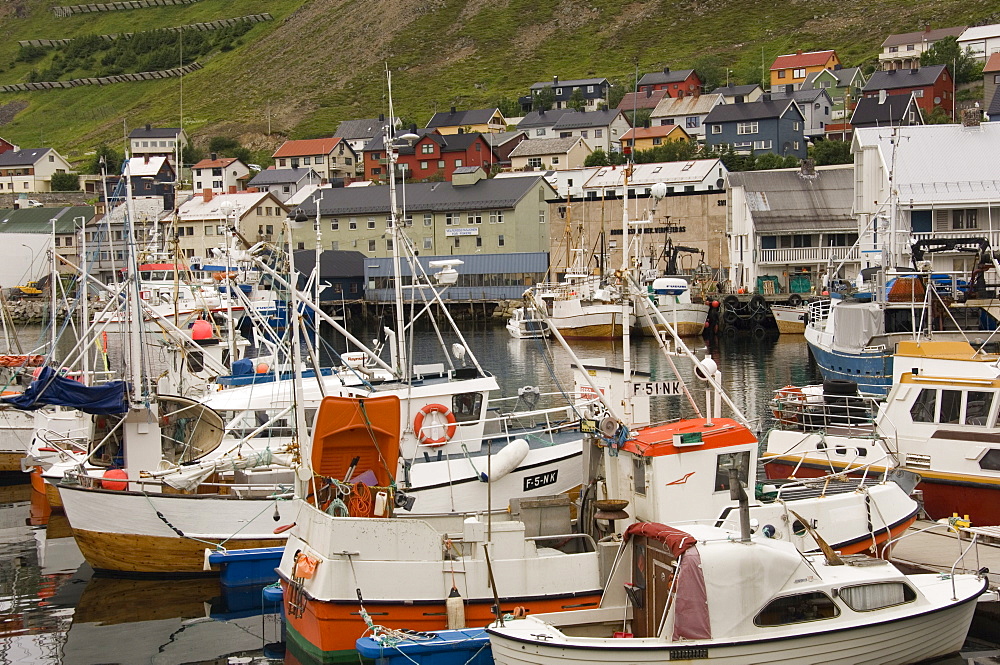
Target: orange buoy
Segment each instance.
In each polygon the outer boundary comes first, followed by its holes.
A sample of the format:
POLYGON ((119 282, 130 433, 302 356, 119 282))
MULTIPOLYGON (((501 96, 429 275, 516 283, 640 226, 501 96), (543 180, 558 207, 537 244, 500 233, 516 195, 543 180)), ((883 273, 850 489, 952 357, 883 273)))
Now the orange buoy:
POLYGON ((257 363, 256 370, 256 374, 263 374, 267 373, 270 369, 269 365, 265 362, 257 363))
POLYGON ((191 328, 191 336, 193 340, 204 340, 212 338, 212 327, 210 323, 203 319, 199 319, 194 321, 191 328))
POLYGON ((128 486, 128 475, 124 469, 107 469, 104 473, 101 482, 102 489, 119 491, 126 490, 128 486))

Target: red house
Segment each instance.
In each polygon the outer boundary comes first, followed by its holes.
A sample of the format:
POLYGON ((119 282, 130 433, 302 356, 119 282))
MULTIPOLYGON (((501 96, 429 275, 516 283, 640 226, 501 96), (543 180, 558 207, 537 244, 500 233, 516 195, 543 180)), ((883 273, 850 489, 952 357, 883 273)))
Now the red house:
POLYGON ((931 65, 917 69, 878 71, 874 72, 862 91, 865 97, 877 97, 883 89, 887 95, 908 95, 912 94, 918 106, 925 116, 938 107, 942 108, 950 118, 954 118, 954 81, 946 65, 931 65))
POLYGON ((640 79, 637 86, 640 93, 664 90, 668 97, 675 98, 700 95, 703 83, 694 69, 671 71, 669 67, 665 67, 662 71, 644 74, 640 79))
MULTIPOLYGON (((399 149, 397 161, 407 172, 407 177, 416 180, 424 180, 439 175, 449 182, 456 168, 471 166, 481 167, 488 173, 497 160, 488 141, 479 133, 463 133, 447 135, 427 131, 411 146, 405 146, 399 149)), ((386 158, 382 137, 377 136, 364 148, 365 177, 370 180, 384 180, 387 166, 383 162, 386 158)))
POLYGON ((0 137, 0 154, 10 150, 15 150, 17 149, 15 145, 7 141, 0 137))

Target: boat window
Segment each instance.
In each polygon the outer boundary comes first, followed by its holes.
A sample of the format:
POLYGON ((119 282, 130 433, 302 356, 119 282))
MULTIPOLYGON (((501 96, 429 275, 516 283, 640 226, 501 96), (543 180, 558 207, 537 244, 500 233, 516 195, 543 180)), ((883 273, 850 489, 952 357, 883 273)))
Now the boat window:
POLYGON ((224 432, 224 423, 219 414, 197 403, 176 398, 160 397, 158 401, 161 449, 164 459, 171 463, 180 464, 193 461, 216 449, 221 443, 224 432))
POLYGON ((859 612, 876 610, 914 601, 916 597, 915 592, 907 585, 900 582, 884 582, 840 588, 839 593, 840 597, 850 609, 859 612))
POLYGON ((986 426, 988 422, 992 404, 994 393, 983 391, 968 391, 966 398, 965 425, 986 426))
POLYGON ((193 373, 201 372, 204 368, 204 353, 201 351, 190 351, 187 356, 187 360, 188 370, 193 373))
POLYGON ((483 398, 481 393, 473 393, 456 394, 453 398, 452 412, 458 422, 465 422, 479 419, 483 398))
POLYGON ((94 425, 90 448, 91 455, 90 460, 94 465, 101 467, 121 467, 125 464, 121 445, 121 435, 122 429, 119 425, 122 417, 111 415, 95 415, 93 419, 94 425))
POLYGON ((634 490, 637 494, 644 495, 646 494, 645 460, 645 457, 633 457, 633 474, 634 490))
POLYGON ((715 483, 715 491, 726 491, 730 490, 728 469, 734 462, 738 465, 740 481, 745 485, 748 481, 748 475, 750 459, 750 452, 747 451, 732 453, 726 453, 718 455, 716 476, 715 483))
POLYGON ((957 390, 941 390, 939 422, 945 424, 958 424, 960 421, 960 416, 962 397, 962 392, 957 390))
POLYGON ((839 616, 839 609, 832 599, 822 592, 812 592, 773 599, 755 618, 753 623, 759 627, 778 626, 832 618, 839 616))
POLYGON ((991 449, 980 459, 979 464, 980 468, 984 470, 1000 471, 1000 449, 991 449))
POLYGON ((915 422, 933 423, 935 419, 937 389, 922 389, 916 398, 910 410, 911 419, 915 422))
POLYGON ((150 274, 152 274, 148 271, 140 271, 139 274, 140 280, 148 281, 150 278, 150 274))

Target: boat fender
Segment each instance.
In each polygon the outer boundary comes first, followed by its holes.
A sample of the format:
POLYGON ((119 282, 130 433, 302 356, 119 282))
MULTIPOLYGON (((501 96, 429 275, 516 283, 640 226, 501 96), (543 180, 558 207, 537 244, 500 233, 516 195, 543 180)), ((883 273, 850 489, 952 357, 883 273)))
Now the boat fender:
POLYGON ((464 601, 456 587, 453 586, 446 601, 447 621, 447 628, 450 630, 461 630, 466 628, 464 601))
POLYGON ((293 523, 277 527, 272 531, 275 535, 283 533, 297 525, 294 521, 293 523))
POLYGON ((122 491, 128 489, 128 477, 127 472, 123 469, 107 469, 104 473, 101 482, 101 489, 110 490, 122 491))
POLYGON ((420 443, 426 445, 441 445, 450 440, 455 434, 457 427, 457 422, 452 410, 442 404, 426 404, 417 414, 413 423, 414 431, 420 443), (423 428, 425 417, 437 414, 432 416, 427 428, 432 432, 446 427, 444 435, 437 438, 431 438, 431 434, 424 432, 423 428), (441 423, 442 419, 446 422, 441 423))
POLYGON ((504 477, 516 468, 526 457, 530 449, 528 442, 524 439, 517 438, 513 440, 493 455, 488 467, 492 472, 492 477, 484 471, 480 471, 479 478, 482 482, 496 481, 504 477))

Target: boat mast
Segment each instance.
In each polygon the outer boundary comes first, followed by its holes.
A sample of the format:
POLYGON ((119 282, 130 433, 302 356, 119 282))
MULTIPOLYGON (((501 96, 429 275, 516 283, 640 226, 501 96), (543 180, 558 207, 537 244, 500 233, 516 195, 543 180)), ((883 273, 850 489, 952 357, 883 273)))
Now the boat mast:
POLYGON ((395 346, 395 371, 402 377, 408 365, 405 353, 403 297, 399 247, 398 210, 396 195, 396 149, 394 145, 395 122, 391 86, 391 73, 386 62, 386 70, 388 93, 388 122, 382 127, 387 160, 390 203, 390 226, 389 233, 392 245, 392 257, 394 277, 396 332, 393 339, 395 346))
POLYGON ((137 248, 135 242, 135 210, 131 182, 131 165, 129 155, 126 151, 124 175, 126 192, 127 246, 129 251, 127 252, 128 290, 127 304, 131 329, 129 337, 130 351, 130 365, 133 393, 132 398, 135 405, 141 404, 143 395, 142 376, 142 354, 141 337, 143 321, 140 311, 139 277, 137 267, 137 248))
POLYGON ((631 370, 630 326, 631 300, 631 290, 629 282, 630 254, 628 203, 628 192, 629 178, 632 172, 632 164, 628 162, 623 169, 623 210, 622 221, 623 239, 621 273, 622 292, 621 296, 623 339, 623 348, 624 414, 624 421, 628 427, 632 421, 632 403, 630 394, 631 370))

